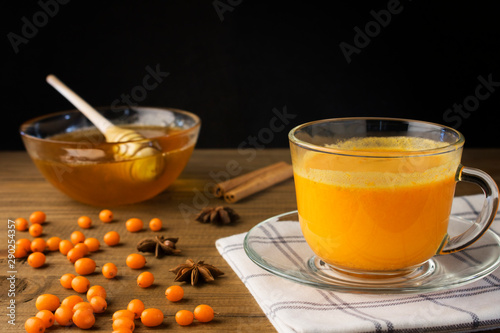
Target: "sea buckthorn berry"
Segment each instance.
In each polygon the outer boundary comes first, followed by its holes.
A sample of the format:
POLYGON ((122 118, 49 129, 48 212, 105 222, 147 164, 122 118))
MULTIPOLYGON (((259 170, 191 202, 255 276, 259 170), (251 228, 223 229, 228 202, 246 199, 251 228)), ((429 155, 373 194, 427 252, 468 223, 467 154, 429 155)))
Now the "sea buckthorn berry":
POLYGON ((52 252, 54 251, 58 251, 59 249, 59 245, 61 241, 61 240, 59 237, 55 236, 50 238, 49 238, 46 243, 47 247, 48 250, 52 252))
POLYGON ((44 323, 45 328, 49 328, 50 327, 54 324, 55 320, 55 316, 54 316, 53 312, 52 312, 48 310, 40 310, 36 315, 36 317, 40 318, 44 323))
POLYGON ((126 221, 126 229, 130 232, 136 232, 140 231, 143 227, 143 221, 137 218, 131 218, 126 221))
POLYGON ((90 299, 90 303, 95 313, 103 313, 107 308, 107 303, 104 297, 97 295, 90 299))
POLYGON ((150 272, 143 272, 138 276, 137 281, 138 286, 143 287, 141 288, 146 288, 150 286, 154 283, 154 275, 150 272))
POLYGON ((82 242, 83 243, 79 243, 75 244, 74 248, 77 249, 82 249, 83 251, 84 255, 88 255, 90 252, 90 251, 87 245, 86 244, 82 242))
POLYGON ((43 333, 45 330, 45 325, 42 319, 37 317, 30 317, 25 321, 25 325, 24 326, 27 333, 43 333))
POLYGON ((163 323, 164 316, 163 312, 160 310, 156 308, 148 308, 143 311, 141 315, 141 320, 142 324, 148 327, 153 327, 158 326, 163 323))
POLYGON ((92 311, 93 310, 85 309, 79 309, 74 312, 74 313, 72 317, 72 320, 75 325, 81 329, 88 329, 92 327, 95 323, 95 317, 92 311))
POLYGON ((81 248, 73 248, 69 250, 67 254, 67 258, 70 262, 74 264, 77 260, 84 257, 85 255, 85 251, 81 248))
POLYGON ((162 221, 158 218, 154 218, 150 220, 149 224, 149 228, 153 231, 158 231, 162 229, 162 221))
POLYGON ((64 326, 68 326, 72 325, 73 310, 68 307, 62 305, 54 311, 55 319, 59 325, 64 326))
POLYGON ((84 241, 84 243, 87 247, 90 252, 94 252, 98 251, 100 247, 100 243, 98 239, 96 238, 90 237, 92 238, 86 238, 84 241))
POLYGON ((23 258, 27 256, 28 256, 28 251, 25 250, 25 248, 18 246, 16 246, 14 253, 14 257, 18 259, 23 258))
POLYGON ((78 295, 70 295, 63 299, 63 300, 61 303, 61 307, 64 307, 62 306, 69 308, 73 313, 73 309, 75 305, 79 303, 84 302, 83 298, 78 295))
POLYGON ((140 254, 133 253, 133 254, 128 255, 126 259, 126 265, 131 268, 134 269, 138 269, 143 268, 146 262, 146 260, 144 256, 140 254))
POLYGON ((77 231, 72 232, 70 236, 70 238, 71 242, 75 245, 79 243, 83 243, 85 239, 85 235, 80 231, 76 230, 77 231))
POLYGON ((99 285, 94 285, 88 289, 86 296, 88 301, 90 301, 93 297, 98 296, 100 296, 104 298, 104 300, 107 296, 106 289, 99 285))
POLYGON ((127 306, 127 310, 132 311, 135 315, 135 319, 141 318, 140 317, 142 312, 145 308, 144 304, 141 300, 137 299, 132 299, 127 306))
POLYGON ((39 296, 38 296, 36 300, 36 307, 38 311, 45 310, 54 311, 60 306, 60 302, 59 298, 55 295, 51 294, 43 294, 39 296))
POLYGON ((61 241, 59 244, 59 250, 63 255, 67 255, 68 251, 75 247, 74 246, 72 242, 71 244, 71 241, 67 240, 61 240, 61 241))
POLYGON ((38 268, 44 265, 46 259, 45 255, 41 252, 32 252, 28 257, 27 261, 30 266, 36 268, 38 268))
POLYGON ((134 321, 129 318, 124 317, 120 317, 113 321, 112 326, 113 330, 120 330, 121 328, 128 329, 132 331, 134 331, 135 327, 135 325, 134 321))
POLYGON ((119 235, 116 231, 110 231, 105 234, 103 239, 105 243, 109 246, 114 246, 118 244, 120 240, 120 236, 119 235))
POLYGON ((86 293, 88 290, 90 286, 90 282, 89 281, 86 277, 82 276, 76 276, 72 281, 71 283, 73 290, 79 293, 86 293))
POLYGON ((174 302, 180 301, 183 298, 184 294, 184 290, 181 286, 175 285, 168 287, 165 292, 165 295, 168 300, 174 302))
POLYGON ((29 234, 34 237, 36 237, 40 236, 43 232, 43 228, 41 224, 32 224, 29 228, 29 234))
POLYGON ((34 252, 43 252, 47 247, 46 241, 44 239, 40 238, 35 238, 31 243, 31 251, 34 252))
POLYGON ((16 247, 22 247, 28 252, 32 251, 31 250, 31 242, 30 240, 25 238, 21 238, 16 241, 16 247))
POLYGON ((76 275, 69 273, 65 273, 67 274, 63 274, 60 279, 60 282, 63 287, 67 289, 72 289, 71 282, 75 276, 76 275))
POLYGON ((35 211, 30 215, 29 219, 32 224, 40 224, 44 223, 46 219, 46 215, 44 212, 40 211, 35 211))
POLYGON ((204 304, 199 304, 194 310, 194 318, 200 322, 207 322, 211 321, 214 317, 214 312, 212 308, 208 305, 204 304))
POLYGON ((125 317, 129 318, 133 320, 135 319, 135 313, 129 310, 123 309, 122 310, 118 310, 113 313, 112 319, 113 321, 118 318, 121 317, 125 317))
POLYGON ((27 220, 23 218, 18 218, 14 220, 15 224, 15 229, 19 231, 24 231, 28 230, 29 226, 29 224, 27 220))
POLYGON ((188 310, 180 310, 176 313, 175 318, 176 322, 180 325, 182 326, 186 326, 191 324, 193 322, 194 316, 192 312, 188 310))
POLYGON ((93 259, 89 258, 81 258, 77 260, 76 261, 74 265, 76 273, 82 275, 87 275, 91 274, 95 271, 96 265, 95 261, 93 259))
POLYGON ((78 218, 77 223, 81 228, 86 229, 90 228, 92 224, 92 220, 87 216, 82 216, 78 218))
POLYGON ((117 274, 117 268, 115 264, 111 263, 106 263, 102 268, 102 273, 107 279, 115 278, 117 274))
POLYGON ((113 219, 113 214, 110 210, 106 209, 102 210, 101 211, 99 214, 99 219, 103 222, 107 223, 112 221, 113 219))
POLYGON ((94 312, 92 305, 88 302, 82 301, 83 302, 76 303, 73 307, 72 311, 75 312, 80 309, 92 310, 90 311, 94 312))

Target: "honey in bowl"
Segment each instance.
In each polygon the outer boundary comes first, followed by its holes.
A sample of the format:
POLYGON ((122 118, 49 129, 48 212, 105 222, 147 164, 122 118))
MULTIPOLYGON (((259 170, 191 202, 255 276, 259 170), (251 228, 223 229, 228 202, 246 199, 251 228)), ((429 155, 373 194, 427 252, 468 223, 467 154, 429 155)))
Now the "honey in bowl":
POLYGON ((20 133, 27 151, 34 162, 45 178, 55 187, 77 201, 98 206, 112 206, 135 203, 149 199, 162 192, 178 178, 190 158, 197 140, 200 127, 200 119, 194 114, 183 110, 149 107, 138 107, 130 108, 125 107, 98 111, 105 117, 122 129, 135 131, 145 139, 123 142, 107 142, 104 137, 80 111, 74 110, 55 113, 30 120, 21 125, 20 133), (141 153, 149 150, 147 154, 141 153))

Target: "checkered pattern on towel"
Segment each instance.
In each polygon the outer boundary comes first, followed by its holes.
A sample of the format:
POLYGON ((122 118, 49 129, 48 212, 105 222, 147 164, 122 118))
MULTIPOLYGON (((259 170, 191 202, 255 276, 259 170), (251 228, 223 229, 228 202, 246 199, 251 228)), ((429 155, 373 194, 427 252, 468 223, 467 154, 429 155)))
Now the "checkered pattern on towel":
MULTIPOLYGON (((224 258, 247 287, 278 332, 465 332, 500 327, 500 269, 480 280, 464 286, 437 292, 418 294, 384 295, 344 293, 328 291, 299 284, 274 275, 260 268, 248 258, 243 249, 243 240, 246 234, 239 234, 217 240, 216 247, 224 258)), ((481 208, 484 199, 482 195, 455 198, 452 214, 473 220, 481 208)), ((500 231, 500 217, 498 216, 490 229, 498 235, 500 231)), ((473 262, 474 258, 458 254, 459 259, 473 262)), ((295 241, 304 241, 300 236, 295 241)), ((247 328, 249 323, 243 323, 247 328)))

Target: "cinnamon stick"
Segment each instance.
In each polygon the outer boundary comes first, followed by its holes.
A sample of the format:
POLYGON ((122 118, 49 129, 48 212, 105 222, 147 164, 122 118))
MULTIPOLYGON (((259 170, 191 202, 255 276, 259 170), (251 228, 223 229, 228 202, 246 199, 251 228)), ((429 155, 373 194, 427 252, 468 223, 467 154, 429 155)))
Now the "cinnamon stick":
POLYGON ((288 165, 288 164, 282 161, 283 162, 278 162, 262 168, 253 171, 226 181, 217 184, 213 190, 215 197, 223 197, 227 192, 248 181, 254 178, 259 175, 272 170, 276 168, 282 167, 288 165))
POLYGON ((290 164, 285 163, 281 165, 264 172, 227 192, 224 196, 225 201, 229 203, 234 203, 251 195, 272 186, 289 178, 293 177, 293 170, 290 164))

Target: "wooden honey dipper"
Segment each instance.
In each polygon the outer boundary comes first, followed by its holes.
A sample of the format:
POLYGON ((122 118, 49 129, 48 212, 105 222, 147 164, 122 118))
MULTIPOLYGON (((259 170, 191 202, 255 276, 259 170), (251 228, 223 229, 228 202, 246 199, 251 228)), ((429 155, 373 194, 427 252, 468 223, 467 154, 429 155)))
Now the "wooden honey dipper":
POLYGON ((47 76, 46 81, 60 93, 91 121, 104 136, 107 142, 127 142, 127 144, 122 144, 114 146, 114 156, 117 161, 134 159, 130 172, 130 176, 134 179, 140 181, 148 181, 156 179, 163 171, 164 167, 164 161, 161 150, 153 145, 148 145, 138 141, 145 140, 142 135, 132 130, 119 127, 113 124, 90 105, 55 76, 51 74, 47 76))

